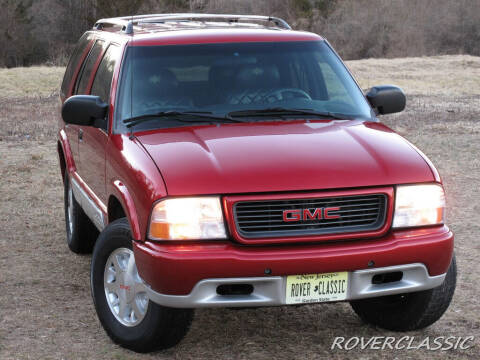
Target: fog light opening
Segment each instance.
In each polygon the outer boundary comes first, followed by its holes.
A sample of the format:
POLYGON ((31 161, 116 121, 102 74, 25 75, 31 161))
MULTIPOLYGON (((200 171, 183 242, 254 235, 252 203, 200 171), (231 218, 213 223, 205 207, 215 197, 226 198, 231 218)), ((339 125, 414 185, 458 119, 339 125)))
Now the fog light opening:
POLYGON ((216 290, 218 295, 226 296, 243 295, 249 295, 253 292, 254 288, 253 285, 249 284, 225 284, 223 285, 219 285, 216 290))
POLYGON ((385 273, 374 275, 372 278, 372 284, 380 284, 396 282, 402 280, 403 276, 403 272, 399 271, 395 272, 385 273))

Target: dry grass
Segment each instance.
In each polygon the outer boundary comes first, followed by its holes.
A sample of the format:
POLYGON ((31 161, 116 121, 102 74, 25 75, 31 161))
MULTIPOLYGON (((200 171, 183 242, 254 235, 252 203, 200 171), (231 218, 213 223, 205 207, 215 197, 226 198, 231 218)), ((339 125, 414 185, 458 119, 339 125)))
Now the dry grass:
POLYGON ((34 66, 22 68, 22 67, 8 69, 0 68, 0 98, 17 98, 24 97, 28 98, 49 96, 57 92, 63 77, 64 68, 62 67, 34 66))
POLYGON ((357 78, 363 89, 376 85, 383 84, 394 84, 401 87, 409 95, 424 95, 467 96, 480 95, 480 57, 465 55, 454 55, 450 56, 441 56, 414 58, 382 59, 369 59, 346 62, 357 78))
MULTIPOLYGON (((480 245, 478 239, 480 231, 477 215, 480 211, 480 149, 479 58, 463 56, 384 60, 367 60, 348 62, 363 87, 386 82, 401 84, 406 90, 408 97, 407 111, 382 119, 422 149, 438 167, 444 179, 449 207, 448 222, 456 233, 456 249, 459 271, 458 284, 453 303, 443 318, 428 329, 405 334, 420 338, 442 336, 476 336, 475 347, 466 351, 454 350, 439 353, 426 351, 385 351, 331 352, 330 347, 335 336, 396 336, 400 335, 362 324, 346 304, 311 305, 300 307, 266 308, 235 311, 225 309, 198 310, 190 333, 176 349, 143 356, 122 349, 112 343, 102 329, 96 317, 89 291, 89 256, 77 256, 69 252, 65 243, 62 190, 55 149, 55 135, 57 98, 0 98, 0 172, 2 176, 0 184, 0 270, 0 359, 88 358, 93 359, 179 359, 200 358, 237 359, 308 358, 349 359, 353 357, 375 359, 395 358, 428 359, 432 358, 463 359, 480 359, 480 312, 478 284, 480 245)), ((43 83, 36 79, 34 70, 29 76, 33 91, 43 83)), ((61 74, 61 68, 52 72, 61 74)))

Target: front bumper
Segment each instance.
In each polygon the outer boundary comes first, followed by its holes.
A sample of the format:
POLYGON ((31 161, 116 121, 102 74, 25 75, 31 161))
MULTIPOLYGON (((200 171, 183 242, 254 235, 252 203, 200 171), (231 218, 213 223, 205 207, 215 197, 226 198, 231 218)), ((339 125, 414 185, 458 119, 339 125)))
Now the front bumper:
MULTIPOLYGON (((224 307, 252 307, 286 305, 286 276, 277 276, 267 277, 225 278, 200 280, 188 295, 169 295, 158 293, 147 286, 147 292, 151 301, 163 306, 179 308, 224 307), (247 285, 253 288, 252 293, 240 295, 219 295, 217 289, 224 285, 247 285)), ((398 294, 429 289, 439 286, 443 283, 446 274, 430 276, 424 264, 412 264, 354 271, 349 273, 348 283, 350 284, 347 294, 346 300, 352 300, 365 298, 398 294), (399 281, 377 284, 372 283, 374 275, 402 272, 402 277, 399 281)))
POLYGON ((345 271, 351 272, 369 268, 368 264, 374 263, 373 269, 406 264, 424 264, 430 277, 447 273, 453 253, 453 234, 445 225, 427 228, 391 231, 381 238, 312 244, 247 246, 226 242, 178 243, 133 242, 133 246, 139 275, 151 288, 153 292, 168 295, 188 295, 201 280, 233 278, 270 278, 291 275, 323 273, 345 271))

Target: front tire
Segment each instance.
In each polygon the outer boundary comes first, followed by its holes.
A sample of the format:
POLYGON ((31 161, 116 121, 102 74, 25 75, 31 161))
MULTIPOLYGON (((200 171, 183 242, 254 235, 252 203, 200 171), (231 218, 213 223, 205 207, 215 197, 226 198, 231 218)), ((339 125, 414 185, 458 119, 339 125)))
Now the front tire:
POLYGON ((457 272, 455 255, 453 255, 451 263, 444 281, 439 287, 433 289, 417 292, 351 301, 350 304, 357 315, 365 322, 386 329, 394 331, 408 331, 421 329, 431 325, 439 319, 447 309, 452 299, 456 285, 456 278, 457 272))
POLYGON ((98 236, 98 231, 76 200, 74 196, 69 176, 65 173, 64 186, 64 196, 65 216, 67 240, 67 245, 72 252, 79 254, 86 254, 92 252, 95 241, 98 236))
POLYGON ((91 270, 91 287, 92 295, 99 320, 109 336, 114 342, 124 347, 137 352, 148 352, 173 347, 181 341, 188 331, 193 317, 193 310, 168 308, 156 304, 148 299, 145 286, 138 274, 132 249, 132 238, 130 228, 127 220, 123 218, 115 221, 108 225, 100 235, 94 249, 91 270))

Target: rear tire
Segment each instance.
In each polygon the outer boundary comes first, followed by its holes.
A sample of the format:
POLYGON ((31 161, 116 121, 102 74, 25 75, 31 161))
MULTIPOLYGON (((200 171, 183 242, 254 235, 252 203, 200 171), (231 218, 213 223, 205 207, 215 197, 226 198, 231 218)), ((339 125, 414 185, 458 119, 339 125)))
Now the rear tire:
POLYGON ((144 353, 173 347, 181 341, 188 332, 193 316, 193 309, 177 309, 164 307, 150 301, 146 295, 145 286, 138 274, 132 249, 132 238, 128 220, 123 218, 110 223, 100 235, 94 249, 91 270, 91 287, 92 295, 99 320, 110 338, 117 344, 134 351, 144 353))
POLYGON ((447 309, 452 299, 456 285, 456 278, 457 272, 455 255, 453 255, 451 263, 444 281, 439 287, 432 289, 418 292, 352 301, 350 303, 356 314, 365 322, 386 329, 394 331, 410 331, 424 328, 431 325, 439 319, 447 309))
POLYGON ((88 217, 75 199, 68 174, 65 174, 64 185, 64 194, 65 216, 67 240, 67 244, 71 251, 78 254, 82 254, 91 253, 97 237, 99 233, 95 226, 88 217))

